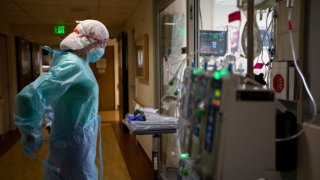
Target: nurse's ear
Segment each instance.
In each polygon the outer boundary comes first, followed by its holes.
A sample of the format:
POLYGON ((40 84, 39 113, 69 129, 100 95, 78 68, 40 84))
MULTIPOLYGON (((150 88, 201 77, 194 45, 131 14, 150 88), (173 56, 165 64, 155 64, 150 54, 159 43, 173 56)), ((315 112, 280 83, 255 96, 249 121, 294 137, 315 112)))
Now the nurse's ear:
POLYGON ((75 50, 72 52, 81 58, 86 61, 87 55, 87 51, 84 47, 83 49, 75 50))

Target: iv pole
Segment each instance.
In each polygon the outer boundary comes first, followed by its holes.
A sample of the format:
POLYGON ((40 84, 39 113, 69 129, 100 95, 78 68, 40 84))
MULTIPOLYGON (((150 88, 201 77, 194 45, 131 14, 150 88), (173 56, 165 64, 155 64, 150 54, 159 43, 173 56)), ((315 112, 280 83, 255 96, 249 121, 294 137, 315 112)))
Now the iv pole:
POLYGON ((254 9, 254 0, 247 0, 248 8, 248 16, 247 14, 248 20, 248 29, 247 35, 248 33, 247 56, 247 74, 250 78, 254 78, 253 73, 253 64, 254 58, 253 60, 254 52, 254 46, 253 41, 254 41, 253 37, 254 37, 253 33, 254 9))
MULTIPOLYGON (((253 32, 254 14, 254 0, 247 0, 247 26, 248 24, 247 33, 248 37, 247 44, 247 76, 251 78, 253 78, 253 67, 254 45, 253 32)), ((238 0, 237 3, 237 5, 239 8, 243 6, 243 0, 238 0)))

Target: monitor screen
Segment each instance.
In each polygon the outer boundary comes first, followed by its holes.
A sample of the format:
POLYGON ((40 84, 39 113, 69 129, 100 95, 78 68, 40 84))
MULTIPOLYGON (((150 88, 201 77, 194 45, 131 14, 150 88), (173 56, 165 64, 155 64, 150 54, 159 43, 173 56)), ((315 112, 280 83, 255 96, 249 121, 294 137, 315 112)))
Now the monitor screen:
POLYGON ((207 56, 223 56, 226 54, 227 46, 227 31, 218 31, 204 30, 200 30, 200 55, 207 56))

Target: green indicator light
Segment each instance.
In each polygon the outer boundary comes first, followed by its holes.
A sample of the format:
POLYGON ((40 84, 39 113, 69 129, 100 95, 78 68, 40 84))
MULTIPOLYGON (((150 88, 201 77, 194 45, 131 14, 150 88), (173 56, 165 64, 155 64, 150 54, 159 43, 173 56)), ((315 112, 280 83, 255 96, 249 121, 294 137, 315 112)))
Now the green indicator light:
POLYGON ((215 90, 214 94, 215 94, 216 97, 220 97, 221 95, 221 91, 219 90, 215 90))
POLYGON ((213 78, 218 80, 221 79, 221 76, 219 72, 217 71, 216 70, 213 74, 213 78))
POLYGON ((169 84, 171 87, 174 83, 174 81, 172 80, 171 81, 170 79, 169 84))
POLYGON ((227 76, 229 73, 227 70, 223 69, 220 71, 220 74, 223 78, 223 76, 227 76))
POLYGON ((199 117, 203 117, 205 114, 205 110, 203 109, 199 109, 197 110, 197 114, 199 117))
POLYGON ((54 26, 54 30, 55 34, 65 34, 65 26, 61 25, 57 25, 59 26, 54 26))
POLYGON ((182 154, 180 155, 180 159, 184 159, 189 158, 189 154, 187 153, 182 154))
POLYGON ((176 90, 174 93, 174 96, 178 96, 179 94, 180 93, 176 90))
POLYGON ((193 74, 196 75, 197 74, 197 70, 195 70, 197 69, 193 70, 193 74))
POLYGON ((181 174, 184 176, 188 176, 188 170, 185 168, 184 168, 181 170, 181 174))
POLYGON ((202 72, 203 70, 203 68, 198 68, 198 72, 202 72))

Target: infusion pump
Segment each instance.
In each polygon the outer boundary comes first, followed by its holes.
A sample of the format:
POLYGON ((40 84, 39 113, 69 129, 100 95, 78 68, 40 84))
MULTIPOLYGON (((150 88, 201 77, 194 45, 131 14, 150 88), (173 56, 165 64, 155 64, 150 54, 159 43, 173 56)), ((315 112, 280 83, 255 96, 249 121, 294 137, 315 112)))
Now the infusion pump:
POLYGON ((188 172, 186 176, 181 175, 179 179, 208 179, 231 180, 235 179, 239 180, 256 179, 276 179, 275 162, 275 128, 276 110, 273 91, 258 88, 243 84, 243 78, 235 75, 228 75, 223 77, 213 76, 213 72, 202 72, 195 75, 191 69, 185 71, 184 78, 184 89, 181 102, 179 129, 179 137, 181 148, 181 152, 189 155, 188 158, 181 160, 179 169, 188 172))

